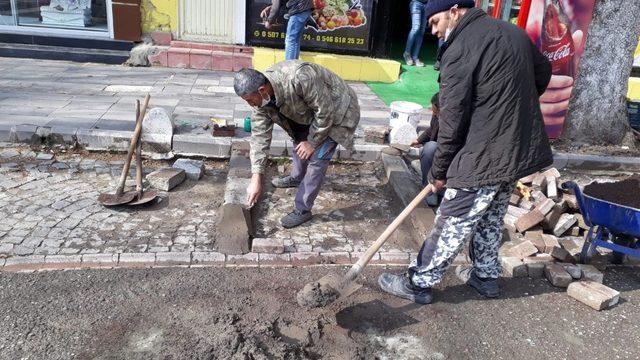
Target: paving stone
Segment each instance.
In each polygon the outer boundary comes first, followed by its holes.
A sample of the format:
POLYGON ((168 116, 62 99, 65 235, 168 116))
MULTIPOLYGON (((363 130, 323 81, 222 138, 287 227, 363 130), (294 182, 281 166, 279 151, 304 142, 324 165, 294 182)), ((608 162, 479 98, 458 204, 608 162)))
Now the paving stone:
POLYGON ((392 129, 389 136, 389 142, 392 144, 396 144, 409 145, 417 138, 417 134, 416 130, 410 123, 405 123, 393 128, 392 129))
POLYGON ((259 253, 259 261, 260 267, 292 267, 291 260, 291 254, 277 254, 259 253))
POLYGON ((174 168, 183 169, 185 172, 188 179, 197 181, 201 178, 205 170, 205 166, 203 160, 198 160, 182 158, 176 160, 172 166, 174 168))
POLYGON ((544 243, 544 252, 548 254, 551 254, 554 248, 559 247, 561 247, 559 243, 558 238, 553 235, 546 234, 542 234, 541 237, 544 243))
POLYGON ((550 263, 545 265, 545 276, 553 286, 560 287, 568 287, 572 283, 573 279, 571 275, 564 269, 564 267, 559 264, 555 263, 550 263))
POLYGON ((294 267, 300 267, 321 264, 321 259, 319 253, 315 252, 300 252, 296 253, 291 253, 291 262, 294 267))
POLYGON ((568 252, 564 249, 558 246, 553 248, 550 254, 553 257, 561 261, 561 262, 574 263, 575 261, 574 257, 568 252))
POLYGON ((541 278, 544 276, 545 264, 546 263, 539 262, 537 263, 528 263, 526 264, 528 273, 529 278, 541 278))
POLYGON ((536 207, 535 209, 539 211, 544 215, 546 215, 553 209, 556 204, 552 199, 549 199, 545 198, 545 199, 537 203, 536 207))
POLYGON ((581 264, 576 265, 582 270, 582 280, 591 281, 599 283, 603 283, 603 273, 598 270, 595 266, 591 265, 581 264))
POLYGON ((118 266, 149 267, 154 266, 156 254, 152 253, 121 253, 119 259, 118 266))
POLYGON ((386 140, 387 135, 389 131, 388 127, 384 126, 363 126, 365 138, 365 142, 369 143, 380 144, 384 144, 386 140))
POLYGON ((541 223, 544 219, 544 216, 539 210, 535 209, 523 216, 522 216, 515 222, 515 226, 518 231, 522 233, 528 230, 541 223))
POLYGON ((159 253, 156 253, 156 265, 166 266, 173 265, 190 265, 191 261, 191 252, 163 252, 159 253))
POLYGON ((593 281, 581 281, 572 283, 568 286, 567 293, 569 296, 587 305, 596 310, 602 310, 616 305, 619 301, 619 292, 604 285, 593 281))
POLYGON ((577 223, 577 219, 572 214, 568 214, 564 213, 566 214, 562 214, 557 224, 554 228, 553 231, 554 235, 560 237, 575 224, 577 223))
POLYGON ((500 259, 504 275, 508 277, 518 278, 520 277, 524 277, 528 276, 528 272, 527 265, 520 259, 516 257, 501 257, 500 259))
POLYGON ((54 154, 50 153, 38 153, 36 157, 36 160, 51 160, 54 158, 54 154))
POLYGON ((3 271, 31 271, 36 270, 40 268, 44 262, 45 255, 33 255, 29 256, 16 256, 6 259, 4 264, 3 271))
POLYGON ((225 266, 230 267, 241 266, 248 267, 259 267, 259 254, 255 253, 249 253, 242 255, 227 255, 225 266))
POLYGON ((252 241, 252 252, 259 253, 265 253, 280 254, 284 253, 284 243, 283 239, 267 238, 254 238, 252 241))
POLYGON ((574 264, 566 263, 560 263, 561 266, 571 275, 573 279, 581 279, 582 275, 582 268, 574 264))
POLYGON ((525 241, 512 247, 510 252, 512 255, 521 259, 528 257, 537 253, 538 251, 537 247, 533 245, 533 243, 529 241, 525 241))
POLYGON ((182 183, 186 179, 185 171, 181 169, 169 168, 163 168, 153 172, 146 176, 146 180, 155 188, 164 191, 169 191, 182 183))
POLYGON ((34 254, 35 248, 36 247, 29 247, 22 245, 15 245, 13 249, 13 254, 19 256, 30 255, 34 254))
POLYGON ((350 252, 321 252, 320 255, 322 264, 333 265, 333 264, 338 265, 350 265, 351 263, 350 252))
POLYGON ((224 266, 226 258, 225 254, 217 252, 193 252, 192 257, 192 266, 224 266))

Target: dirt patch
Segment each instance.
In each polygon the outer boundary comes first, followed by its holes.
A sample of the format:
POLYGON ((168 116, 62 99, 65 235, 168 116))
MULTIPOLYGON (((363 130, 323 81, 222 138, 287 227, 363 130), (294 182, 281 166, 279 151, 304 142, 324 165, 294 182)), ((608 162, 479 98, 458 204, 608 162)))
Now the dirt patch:
POLYGON ((339 297, 339 292, 325 284, 317 282, 312 283, 308 284, 297 294, 296 298, 299 305, 308 308, 323 307, 334 301, 339 297))
POLYGON ((592 197, 608 201, 614 203, 638 209, 640 209, 640 196, 638 195, 640 192, 640 175, 636 175, 625 180, 611 183, 601 183, 595 182, 585 187, 584 193, 592 197))
POLYGON ((580 145, 562 140, 556 139, 550 141, 552 146, 555 151, 566 153, 574 153, 586 155, 605 155, 612 156, 635 157, 640 156, 640 148, 636 147, 611 146, 591 145, 580 145))

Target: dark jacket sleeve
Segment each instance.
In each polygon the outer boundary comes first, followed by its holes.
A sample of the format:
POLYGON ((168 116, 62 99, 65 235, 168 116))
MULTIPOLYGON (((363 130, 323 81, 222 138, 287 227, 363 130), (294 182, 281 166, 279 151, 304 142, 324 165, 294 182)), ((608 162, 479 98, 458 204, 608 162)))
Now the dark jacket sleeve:
POLYGON ((430 140, 431 138, 431 129, 429 128, 427 129, 426 129, 418 136, 417 141, 420 144, 424 144, 430 140))
POLYGON ((269 23, 275 23, 281 9, 280 10, 281 4, 281 0, 272 0, 272 5, 268 19, 267 19, 269 23))
POLYGON ((535 82, 538 95, 539 97, 545 92, 548 85, 550 81, 552 73, 552 68, 550 63, 548 59, 542 54, 540 52, 536 46, 531 41, 531 46, 532 50, 534 67, 535 77, 535 82))
POLYGON ((443 59, 440 88, 440 110, 438 136, 438 144, 429 176, 429 180, 445 180, 448 169, 455 156, 465 144, 469 125, 471 105, 471 94, 474 66, 470 61, 466 61, 462 56, 455 54, 446 54, 455 58, 443 59))

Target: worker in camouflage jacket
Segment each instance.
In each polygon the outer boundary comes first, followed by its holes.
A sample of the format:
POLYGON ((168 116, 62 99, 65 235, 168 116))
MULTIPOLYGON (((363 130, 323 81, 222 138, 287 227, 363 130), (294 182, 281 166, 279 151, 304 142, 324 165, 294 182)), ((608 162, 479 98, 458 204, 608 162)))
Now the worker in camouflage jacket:
POLYGON ((249 206, 254 206, 262 192, 262 179, 264 175, 273 134, 274 123, 280 126, 291 138, 294 144, 291 154, 293 161, 293 168, 290 175, 272 179, 273 186, 279 188, 298 187, 294 210, 280 220, 284 228, 294 227, 312 219, 312 207, 323 182, 328 165, 339 144, 349 150, 353 150, 353 136, 360 119, 360 110, 356 94, 340 77, 323 67, 315 64, 298 61, 284 61, 271 67, 263 73, 250 69, 243 69, 236 74, 234 81, 235 92, 254 108, 251 120, 251 146, 252 180, 247 192, 247 201, 249 206))

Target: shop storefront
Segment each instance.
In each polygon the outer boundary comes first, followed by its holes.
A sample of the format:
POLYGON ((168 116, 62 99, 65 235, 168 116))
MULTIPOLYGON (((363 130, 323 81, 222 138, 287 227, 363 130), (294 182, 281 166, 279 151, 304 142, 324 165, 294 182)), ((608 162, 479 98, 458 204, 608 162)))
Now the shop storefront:
POLYGON ((79 37, 113 38, 112 4, 110 0, 0 0, 0 32, 6 33, 8 32, 79 37))

